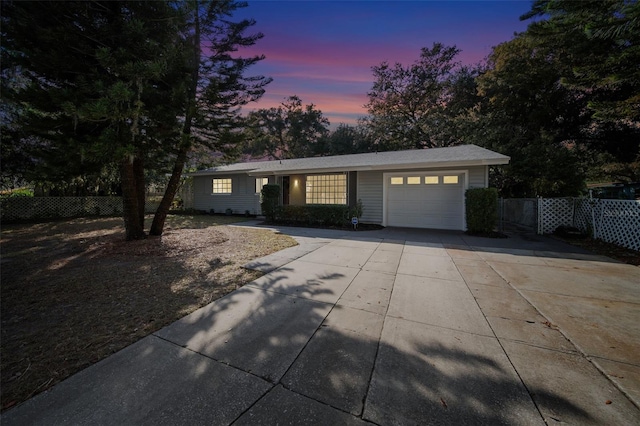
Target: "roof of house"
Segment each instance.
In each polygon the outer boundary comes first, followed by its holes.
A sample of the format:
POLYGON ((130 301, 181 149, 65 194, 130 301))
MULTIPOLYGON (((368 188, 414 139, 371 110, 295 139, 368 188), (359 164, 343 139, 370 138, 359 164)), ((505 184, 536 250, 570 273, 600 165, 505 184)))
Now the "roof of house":
POLYGON ((212 168, 187 174, 188 176, 217 175, 236 173, 244 173, 257 176, 262 175, 278 175, 299 173, 339 172, 352 171, 375 170, 391 170, 433 167, 455 167, 508 164, 510 157, 495 152, 475 145, 462 145, 453 147, 355 154, 321 157, 238 163, 212 168))

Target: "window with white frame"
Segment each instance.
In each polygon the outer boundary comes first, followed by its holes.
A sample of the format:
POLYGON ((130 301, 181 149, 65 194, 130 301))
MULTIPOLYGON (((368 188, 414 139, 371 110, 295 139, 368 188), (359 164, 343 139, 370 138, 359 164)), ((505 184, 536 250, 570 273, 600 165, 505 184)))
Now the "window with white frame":
POLYGON ((257 194, 261 194, 261 193, 263 186, 268 184, 269 183, 268 178, 256 178, 255 189, 255 193, 257 194))
POLYGON ((347 204, 347 178, 346 174, 330 174, 328 175, 310 175, 306 177, 306 204, 347 204))
POLYGON ((212 192, 215 194, 232 194, 232 178, 214 178, 212 185, 212 192))

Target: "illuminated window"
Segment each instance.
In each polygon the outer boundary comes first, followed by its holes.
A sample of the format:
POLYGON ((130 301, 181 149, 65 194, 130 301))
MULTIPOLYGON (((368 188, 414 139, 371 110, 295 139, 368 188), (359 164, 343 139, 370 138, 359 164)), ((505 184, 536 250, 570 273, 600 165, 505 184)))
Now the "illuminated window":
POLYGON ((392 177, 391 180, 391 185, 402 185, 404 182, 404 178, 402 177, 392 177))
POLYGON ((439 184, 439 177, 437 176, 425 176, 425 184, 429 185, 432 184, 439 184))
POLYGON ((443 183, 446 184, 457 184, 459 181, 459 177, 457 176, 444 176, 443 179, 443 183))
POLYGON ((407 184, 411 185, 420 184, 421 182, 421 178, 419 177, 407 177, 407 184))
POLYGON ((256 194, 261 194, 262 189, 264 185, 268 184, 268 178, 256 178, 255 190, 256 194))
POLYGON ((332 174, 330 175, 309 175, 306 179, 306 204, 347 204, 347 179, 345 174, 332 174))
POLYGON ((232 193, 232 178, 214 178, 212 188, 214 194, 228 194, 232 193))

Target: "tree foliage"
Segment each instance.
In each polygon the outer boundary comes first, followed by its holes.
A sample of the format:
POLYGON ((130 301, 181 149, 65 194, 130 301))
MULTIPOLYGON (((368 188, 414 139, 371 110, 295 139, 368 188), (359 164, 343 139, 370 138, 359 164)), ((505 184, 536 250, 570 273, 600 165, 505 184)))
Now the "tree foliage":
POLYGON ((145 238, 144 223, 145 170, 164 171, 173 163, 173 174, 151 232, 161 234, 165 217, 173 198, 187 153, 195 143, 217 148, 238 143, 239 107, 260 97, 268 80, 261 76, 245 77, 246 69, 262 57, 241 58, 234 54, 239 47, 253 45, 262 35, 243 35, 255 22, 248 20, 233 22, 230 18, 232 12, 245 4, 228 1, 160 2, 116 1, 68 2, 63 7, 53 2, 3 2, 3 45, 2 49, 3 110, 11 113, 8 137, 3 136, 3 152, 13 153, 26 147, 25 157, 33 161, 33 174, 44 173, 55 179, 68 179, 93 168, 114 167, 118 170, 124 206, 124 217, 127 239, 145 238), (15 149, 4 149, 8 143, 15 149))
POLYGON ((373 146, 376 150, 427 148, 467 143, 475 143, 511 156, 509 166, 492 169, 491 177, 503 196, 553 196, 576 195, 584 188, 586 179, 640 180, 640 119, 640 72, 639 25, 640 7, 637 1, 613 0, 576 2, 567 0, 537 0, 523 19, 536 18, 525 32, 493 48, 486 64, 473 67, 460 67, 455 60, 459 49, 436 43, 430 48, 423 48, 419 59, 410 66, 382 64, 373 68, 374 82, 367 106, 370 115, 363 122, 372 136, 373 146))
POLYGON ((473 70, 459 66, 456 57, 460 51, 457 47, 434 43, 431 48, 422 48, 418 60, 406 67, 399 63, 392 66, 387 61, 372 68, 374 81, 366 107, 369 113, 366 122, 373 136, 377 150, 420 149, 455 145, 461 142, 451 131, 455 118, 475 96, 475 88, 473 82, 473 70))
POLYGON ((265 57, 261 55, 245 58, 232 54, 242 47, 251 46, 264 36, 260 33, 245 35, 246 31, 256 23, 252 19, 234 22, 229 19, 234 11, 246 4, 233 1, 199 1, 181 3, 183 14, 187 17, 184 41, 186 57, 186 79, 180 94, 185 106, 182 112, 184 119, 175 147, 175 158, 170 178, 164 195, 152 222, 150 232, 153 236, 162 234, 166 217, 180 184, 182 173, 190 151, 195 148, 205 147, 209 150, 232 155, 239 150, 243 140, 241 129, 244 123, 240 114, 242 106, 259 99, 264 94, 264 88, 272 80, 263 76, 246 76, 247 69, 265 57))
POLYGON ((574 90, 561 86, 559 82, 564 65, 562 61, 563 52, 539 46, 529 35, 521 34, 512 40, 495 47, 489 58, 487 71, 477 79, 479 93, 483 101, 468 116, 474 120, 469 137, 475 143, 511 156, 511 164, 496 171, 495 181, 504 196, 550 196, 577 195, 583 187, 585 171, 580 162, 580 133, 582 126, 588 124, 588 116, 584 115, 587 100, 574 90))
POLYGON ((553 45, 561 44, 565 49, 567 63, 571 64, 570 71, 562 75, 562 83, 568 87, 576 88, 589 93, 589 108, 595 112, 594 118, 607 121, 629 120, 636 123, 640 122, 640 42, 640 2, 624 0, 587 0, 578 2, 567 0, 537 0, 533 3, 532 10, 521 18, 525 20, 535 17, 547 17, 529 24, 527 33, 546 44, 553 45))
POLYGON ((249 113, 247 119, 247 136, 248 144, 247 151, 256 157, 267 156, 276 159, 298 158, 315 156, 322 152, 322 145, 329 132, 329 122, 317 108, 312 104, 303 105, 302 100, 295 95, 289 97, 277 107, 256 110, 249 113))
POLYGON ((368 128, 361 124, 356 126, 352 126, 342 123, 334 130, 327 135, 322 146, 322 151, 319 155, 340 155, 369 152, 374 148, 371 140, 371 136, 368 128))
POLYGON ((594 180, 640 181, 640 84, 640 4, 636 1, 614 0, 573 2, 564 0, 555 1, 539 0, 533 3, 532 10, 521 18, 543 17, 529 25, 527 33, 541 45, 551 49, 562 48, 564 67, 559 81, 562 86, 577 91, 586 100, 591 122, 580 131, 589 152, 589 177, 594 180))
POLYGON ((176 115, 168 114, 164 105, 171 104, 171 88, 166 81, 178 50, 176 45, 179 22, 172 7, 166 2, 97 2, 68 2, 63 9, 52 2, 14 2, 4 5, 4 20, 3 67, 10 67, 21 79, 7 94, 18 110, 16 126, 38 140, 38 151, 34 152, 46 165, 61 164, 56 170, 63 170, 65 165, 83 168, 102 163, 114 164, 119 168, 124 202, 124 216, 128 239, 143 238, 144 192, 144 163, 147 153, 160 147, 164 138, 175 129, 176 115))

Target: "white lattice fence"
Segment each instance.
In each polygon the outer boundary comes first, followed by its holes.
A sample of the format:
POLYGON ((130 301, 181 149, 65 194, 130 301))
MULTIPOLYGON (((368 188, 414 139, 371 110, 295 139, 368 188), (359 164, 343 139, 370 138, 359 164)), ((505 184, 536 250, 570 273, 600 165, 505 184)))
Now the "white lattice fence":
MULTIPOLYGON (((122 197, 11 197, 0 200, 0 212, 3 221, 75 217, 96 215, 101 216, 122 215, 122 197)), ((159 202, 147 202, 144 209, 148 212, 154 212, 159 202)))
POLYGON ((538 234, 552 233, 558 226, 573 226, 574 216, 574 200, 571 198, 560 198, 550 199, 538 198, 538 234))
POLYGON ((628 200, 601 200, 601 210, 599 219, 596 214, 596 229, 597 237, 605 241, 617 244, 631 249, 640 251, 640 201, 628 200))
POLYGON ((573 226, 582 230, 592 232, 594 228, 594 220, 600 212, 600 204, 598 199, 575 199, 574 210, 574 219, 573 226))
POLYGON ((559 226, 572 226, 591 233, 593 237, 631 249, 640 251, 640 201, 628 200, 580 199, 565 198, 551 199, 540 199, 538 201, 538 234, 551 233, 559 226))

